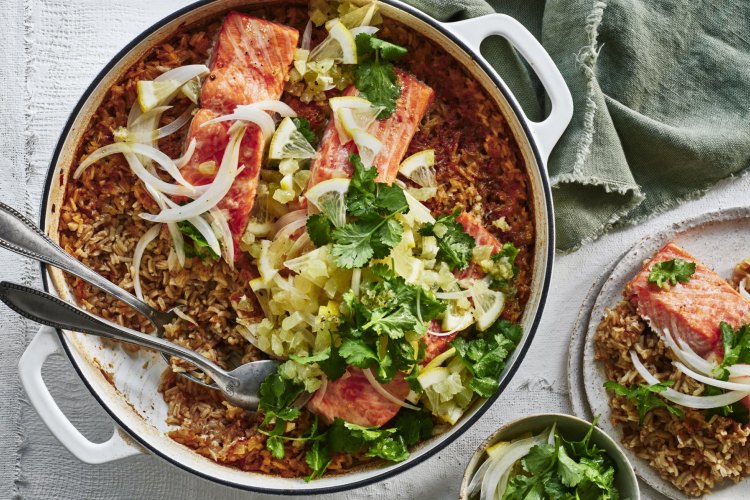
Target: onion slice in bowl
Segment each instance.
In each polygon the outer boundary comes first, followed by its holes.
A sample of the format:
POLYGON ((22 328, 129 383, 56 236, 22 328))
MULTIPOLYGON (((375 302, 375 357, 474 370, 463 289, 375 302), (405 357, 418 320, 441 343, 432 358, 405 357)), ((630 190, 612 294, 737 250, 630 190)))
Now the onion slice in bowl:
POLYGON ((161 224, 156 224, 143 234, 137 243, 134 252, 131 270, 133 281, 135 294, 140 300, 144 300, 140 280, 140 264, 146 248, 155 238, 157 238, 161 230, 161 224))
MULTIPOLYGON (((712 396, 698 396, 688 395, 668 388, 658 394, 675 403, 689 408, 698 409, 708 409, 730 405, 750 395, 750 391, 731 391, 720 395, 712 396)), ((658 379, 646 369, 635 351, 631 349, 630 356, 636 370, 644 379, 648 384, 653 385, 660 383, 658 379)))
POLYGON ((419 407, 412 405, 395 397, 389 392, 377 381, 372 373, 368 367, 362 370, 366 378, 370 384, 375 390, 377 392, 386 399, 395 404, 401 407, 406 408, 417 411, 421 411, 419 407))

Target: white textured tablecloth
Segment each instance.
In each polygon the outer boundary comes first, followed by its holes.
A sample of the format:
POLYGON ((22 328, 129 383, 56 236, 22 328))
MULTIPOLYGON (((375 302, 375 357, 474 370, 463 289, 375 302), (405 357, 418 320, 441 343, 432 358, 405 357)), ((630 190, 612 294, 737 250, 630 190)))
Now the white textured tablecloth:
MULTIPOLYGON (((184 0, 1 0, 0 11, 0 198, 37 220, 43 180, 58 136, 68 115, 89 82, 120 48, 152 23, 189 2, 184 0)), ((569 337, 581 302, 601 270, 641 237, 673 222, 707 211, 742 204, 750 192, 750 181, 746 177, 719 185, 702 198, 664 214, 643 225, 611 234, 571 255, 557 257, 551 292, 544 318, 529 353, 507 391, 475 427, 435 457, 388 481, 331 498, 456 498, 465 463, 481 440, 504 422, 528 414, 540 412, 570 412, 565 370, 569 337)), ((258 497, 201 480, 151 456, 140 456, 101 466, 82 465, 55 440, 25 399, 19 384, 16 366, 19 356, 38 328, 3 307, 0 311, 0 330, 3 337, 0 353, 0 469, 0 498, 110 499, 143 498, 176 499, 226 499, 258 497)), ((91 439, 104 440, 112 433, 112 421, 86 390, 67 360, 55 357, 46 365, 45 376, 66 415, 91 439)), ((28 284, 39 284, 37 264, 0 250, 0 278, 28 284)))

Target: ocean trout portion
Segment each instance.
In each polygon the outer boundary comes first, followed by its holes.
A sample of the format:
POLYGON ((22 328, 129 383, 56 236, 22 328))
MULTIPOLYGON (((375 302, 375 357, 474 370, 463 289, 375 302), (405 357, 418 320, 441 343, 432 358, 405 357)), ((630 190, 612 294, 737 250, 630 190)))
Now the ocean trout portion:
MULTIPOLYGON (((196 138, 196 149, 188 164, 181 169, 183 176, 193 185, 203 185, 212 182, 220 164, 229 139, 228 130, 232 122, 222 122, 201 126, 212 118, 232 112, 235 106, 280 98, 288 71, 293 59, 298 33, 292 28, 235 12, 230 12, 225 18, 215 46, 210 65, 211 72, 204 82, 200 100, 203 108, 194 116, 185 144, 196 138)), ((240 257, 239 242, 247 225, 255 200, 261 167, 264 145, 264 137, 256 124, 248 124, 240 149, 240 157, 238 165, 244 169, 236 177, 229 191, 217 206, 226 212, 235 247, 235 260, 240 257)))
POLYGON ((253 103, 264 100, 276 100, 281 96, 298 40, 298 32, 293 28, 236 12, 231 12, 226 15, 211 57, 210 66, 211 72, 203 84, 200 101, 203 108, 208 108, 223 114, 231 113, 235 106, 253 103))
MULTIPOLYGON (((399 165, 404 156, 421 120, 434 97, 434 91, 428 86, 406 72, 395 69, 401 90, 401 94, 397 101, 396 110, 390 117, 382 120, 375 120, 366 130, 384 145, 373 162, 378 172, 376 181, 391 184, 397 176, 399 165)), ((353 141, 341 143, 332 118, 323 135, 320 148, 312 162, 310 179, 308 187, 328 179, 340 177, 345 178, 351 177, 353 169, 349 161, 349 155, 358 151, 353 141)), ((357 90, 351 85, 343 95, 357 95, 357 90)))
POLYGON ((625 294, 636 306, 638 314, 648 321, 654 328, 664 332, 668 330, 672 335, 682 339, 697 353, 705 356, 714 351, 720 350, 720 322, 725 322, 736 328, 750 322, 750 302, 742 296, 722 278, 694 257, 673 243, 669 243, 658 252, 626 286, 625 294), (675 284, 663 289, 648 281, 649 274, 655 263, 671 260, 677 258, 696 263, 696 270, 688 282, 675 284))

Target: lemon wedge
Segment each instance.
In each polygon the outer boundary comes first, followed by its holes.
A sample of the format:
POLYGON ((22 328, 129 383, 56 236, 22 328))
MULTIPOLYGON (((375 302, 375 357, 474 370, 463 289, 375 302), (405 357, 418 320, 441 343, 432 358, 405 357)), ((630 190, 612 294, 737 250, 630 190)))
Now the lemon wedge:
POLYGON ((504 308, 505 302, 505 297, 502 292, 491 290, 484 282, 479 281, 473 287, 471 296, 474 304, 474 314, 478 330, 483 331, 490 327, 498 319, 504 308))
POLYGON ((328 217, 336 227, 344 226, 346 214, 345 199, 350 183, 349 179, 341 178, 335 178, 323 181, 311 187, 305 194, 308 201, 328 217))
POLYGON ((382 108, 373 106, 369 101, 361 97, 355 96, 342 96, 329 99, 329 103, 334 117, 334 123, 341 142, 346 144, 353 136, 353 131, 358 129, 365 130, 375 121, 382 108))
POLYGON ((290 117, 286 117, 281 122, 277 128, 271 140, 269 148, 269 159, 274 160, 279 160, 291 158, 298 159, 303 159, 312 158, 315 154, 315 150, 305 138, 302 133, 298 131, 296 126, 290 117))
POLYGON ((426 149, 410 156, 403 161, 399 168, 399 172, 406 177, 423 187, 437 187, 437 182, 434 168, 435 160, 435 154, 434 149, 426 149))
POLYGON ((145 113, 158 106, 183 86, 182 82, 175 80, 149 81, 142 80, 137 82, 136 86, 137 94, 137 100, 142 112, 145 113))
POLYGON ((352 138, 357 146, 359 155, 362 161, 365 166, 372 166, 376 157, 384 145, 374 136, 363 130, 359 129, 355 129, 352 138))
POLYGON ((403 278, 408 283, 416 283, 422 273, 424 266, 423 262, 409 254, 408 252, 401 248, 399 251, 392 251, 393 265, 395 273, 403 278))

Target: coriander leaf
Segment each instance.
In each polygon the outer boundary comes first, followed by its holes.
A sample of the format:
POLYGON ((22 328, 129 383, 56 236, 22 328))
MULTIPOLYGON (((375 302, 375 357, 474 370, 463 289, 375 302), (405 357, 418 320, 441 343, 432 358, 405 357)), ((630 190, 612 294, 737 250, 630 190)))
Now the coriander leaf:
POLYGON ((378 360, 377 356, 374 350, 368 346, 363 340, 358 340, 347 338, 343 340, 339 352, 340 354, 347 364, 361 368, 368 368, 373 360, 378 360))
POLYGON ((469 382, 469 387, 482 398, 488 398, 494 394, 500 386, 497 380, 490 377, 478 377, 474 376, 469 382))
MULTIPOLYGON (((750 424, 750 412, 740 401, 732 404, 721 407, 708 409, 704 412, 707 420, 716 415, 730 418, 735 421, 745 425, 750 424)), ((703 396, 710 396, 723 394, 725 391, 719 388, 707 385, 706 385, 703 392, 703 396)))
POLYGON ((409 455, 408 450, 401 436, 392 437, 389 436, 376 440, 373 444, 369 446, 368 451, 364 454, 369 457, 376 457, 395 462, 399 462, 405 460, 409 455))
POLYGON ((362 63, 357 65, 354 71, 354 83, 361 96, 371 102, 373 106, 384 108, 378 115, 378 119, 383 119, 388 117, 395 112, 397 101, 401 93, 401 89, 397 82, 397 78, 392 65, 387 62, 381 62, 375 60, 362 63))
POLYGON ((411 446, 422 440, 430 438, 433 433, 433 422, 431 413, 426 410, 417 411, 404 408, 398 414, 394 422, 394 425, 398 433, 402 438, 406 446, 411 446))
POLYGON ((403 228, 400 222, 393 219, 388 219, 385 223, 380 226, 373 235, 371 242, 373 250, 373 258, 380 259, 387 257, 395 246, 400 242, 403 235, 403 228))
POLYGON ((283 377, 279 371, 270 375, 262 382, 259 391, 259 409, 264 412, 265 416, 262 425, 266 425, 275 419, 287 421, 295 420, 300 414, 300 410, 291 405, 294 401, 304 389, 302 385, 297 384, 290 380, 283 377))
POLYGON ((432 224, 426 224, 420 230, 420 234, 424 236, 435 236, 438 244, 438 251, 437 258, 442 261, 447 263, 452 269, 465 269, 468 265, 471 258, 473 250, 476 244, 474 238, 467 234, 461 224, 456 221, 456 217, 461 213, 457 210, 451 214, 440 217, 432 224))
POLYGON ((375 203, 376 207, 388 213, 402 212, 408 205, 403 189, 396 185, 390 185, 383 183, 376 183, 377 194, 376 192, 375 203))
POLYGON ((355 39, 359 61, 371 55, 377 55, 379 59, 387 61, 392 61, 401 57, 407 54, 408 50, 404 47, 376 38, 375 36, 364 33, 360 33, 355 39))
POLYGON ((346 426, 346 422, 337 417, 329 428, 327 434, 327 441, 332 453, 344 452, 347 453, 355 453, 359 451, 363 448, 365 441, 361 435, 353 433, 346 426))
POLYGON ((348 224, 334 230, 332 234, 334 242, 331 252, 335 258, 335 262, 337 266, 347 269, 362 267, 373 257, 374 251, 372 245, 372 235, 383 224, 377 220, 364 220, 348 224))
POLYGON ((558 445, 557 454, 557 461, 558 465, 557 470, 564 485, 569 487, 573 487, 579 484, 583 478, 583 471, 580 465, 571 458, 568 455, 564 446, 558 445))
POLYGON ((654 283, 660 288, 665 288, 668 284, 675 285, 679 282, 683 283, 688 282, 691 276, 695 273, 696 265, 694 262, 689 262, 679 258, 656 263, 652 268, 647 279, 649 283, 654 283))
POLYGON ((308 217, 306 225, 307 232, 316 247, 321 247, 331 242, 333 227, 333 225, 329 219, 324 214, 315 214, 308 217))
POLYGON ((307 464, 313 472, 305 479, 308 481, 321 477, 331 462, 330 455, 326 446, 322 445, 320 441, 315 441, 312 446, 307 452, 305 458, 307 464))
POLYGON ((657 396, 658 392, 662 392, 673 385, 675 381, 669 380, 653 385, 643 384, 636 386, 626 387, 614 381, 609 380, 604 385, 605 388, 636 403, 639 413, 640 423, 642 424, 645 417, 649 412, 657 408, 664 408, 673 415, 679 417, 683 416, 682 410, 672 405, 663 399, 657 396))
POLYGON ((345 373, 347 364, 340 353, 340 348, 335 347, 333 344, 333 338, 331 339, 332 344, 330 354, 328 358, 318 362, 319 367, 325 374, 329 380, 335 380, 341 377, 345 373))
POLYGON ((180 231, 189 238, 185 247, 185 253, 187 257, 197 257, 202 260, 209 259, 218 260, 220 257, 210 246, 203 235, 197 230, 193 224, 188 221, 182 221, 177 223, 177 225, 180 231))
POLYGON ((346 207, 349 214, 356 216, 362 216, 374 211, 376 192, 377 190, 375 180, 377 176, 377 171, 373 166, 368 167, 364 166, 359 155, 353 154, 349 156, 349 160, 353 167, 353 171, 346 197, 346 207))
POLYGON ((742 326, 735 332, 728 323, 722 321, 720 324, 720 329, 724 354, 723 360, 716 369, 717 375, 723 380, 728 380, 729 373, 727 368, 738 363, 750 363, 750 324, 742 326))
POLYGON ((314 132, 311 130, 309 121, 305 118, 301 117, 292 117, 291 119, 297 129, 313 148, 317 145, 317 138, 314 132))
POLYGON ((535 474, 541 474, 552 468, 557 458, 557 451, 555 446, 547 443, 533 446, 522 462, 523 468, 528 472, 535 474))
POLYGON ((283 440, 280 436, 269 436, 266 441, 266 447, 271 453, 273 457, 279 459, 283 459, 285 455, 283 440))
POLYGON ((404 337, 405 332, 413 330, 418 321, 416 317, 407 308, 399 307, 392 311, 384 310, 379 310, 374 313, 370 322, 363 326, 364 329, 371 328, 380 335, 386 335, 393 339, 398 339, 404 337))

